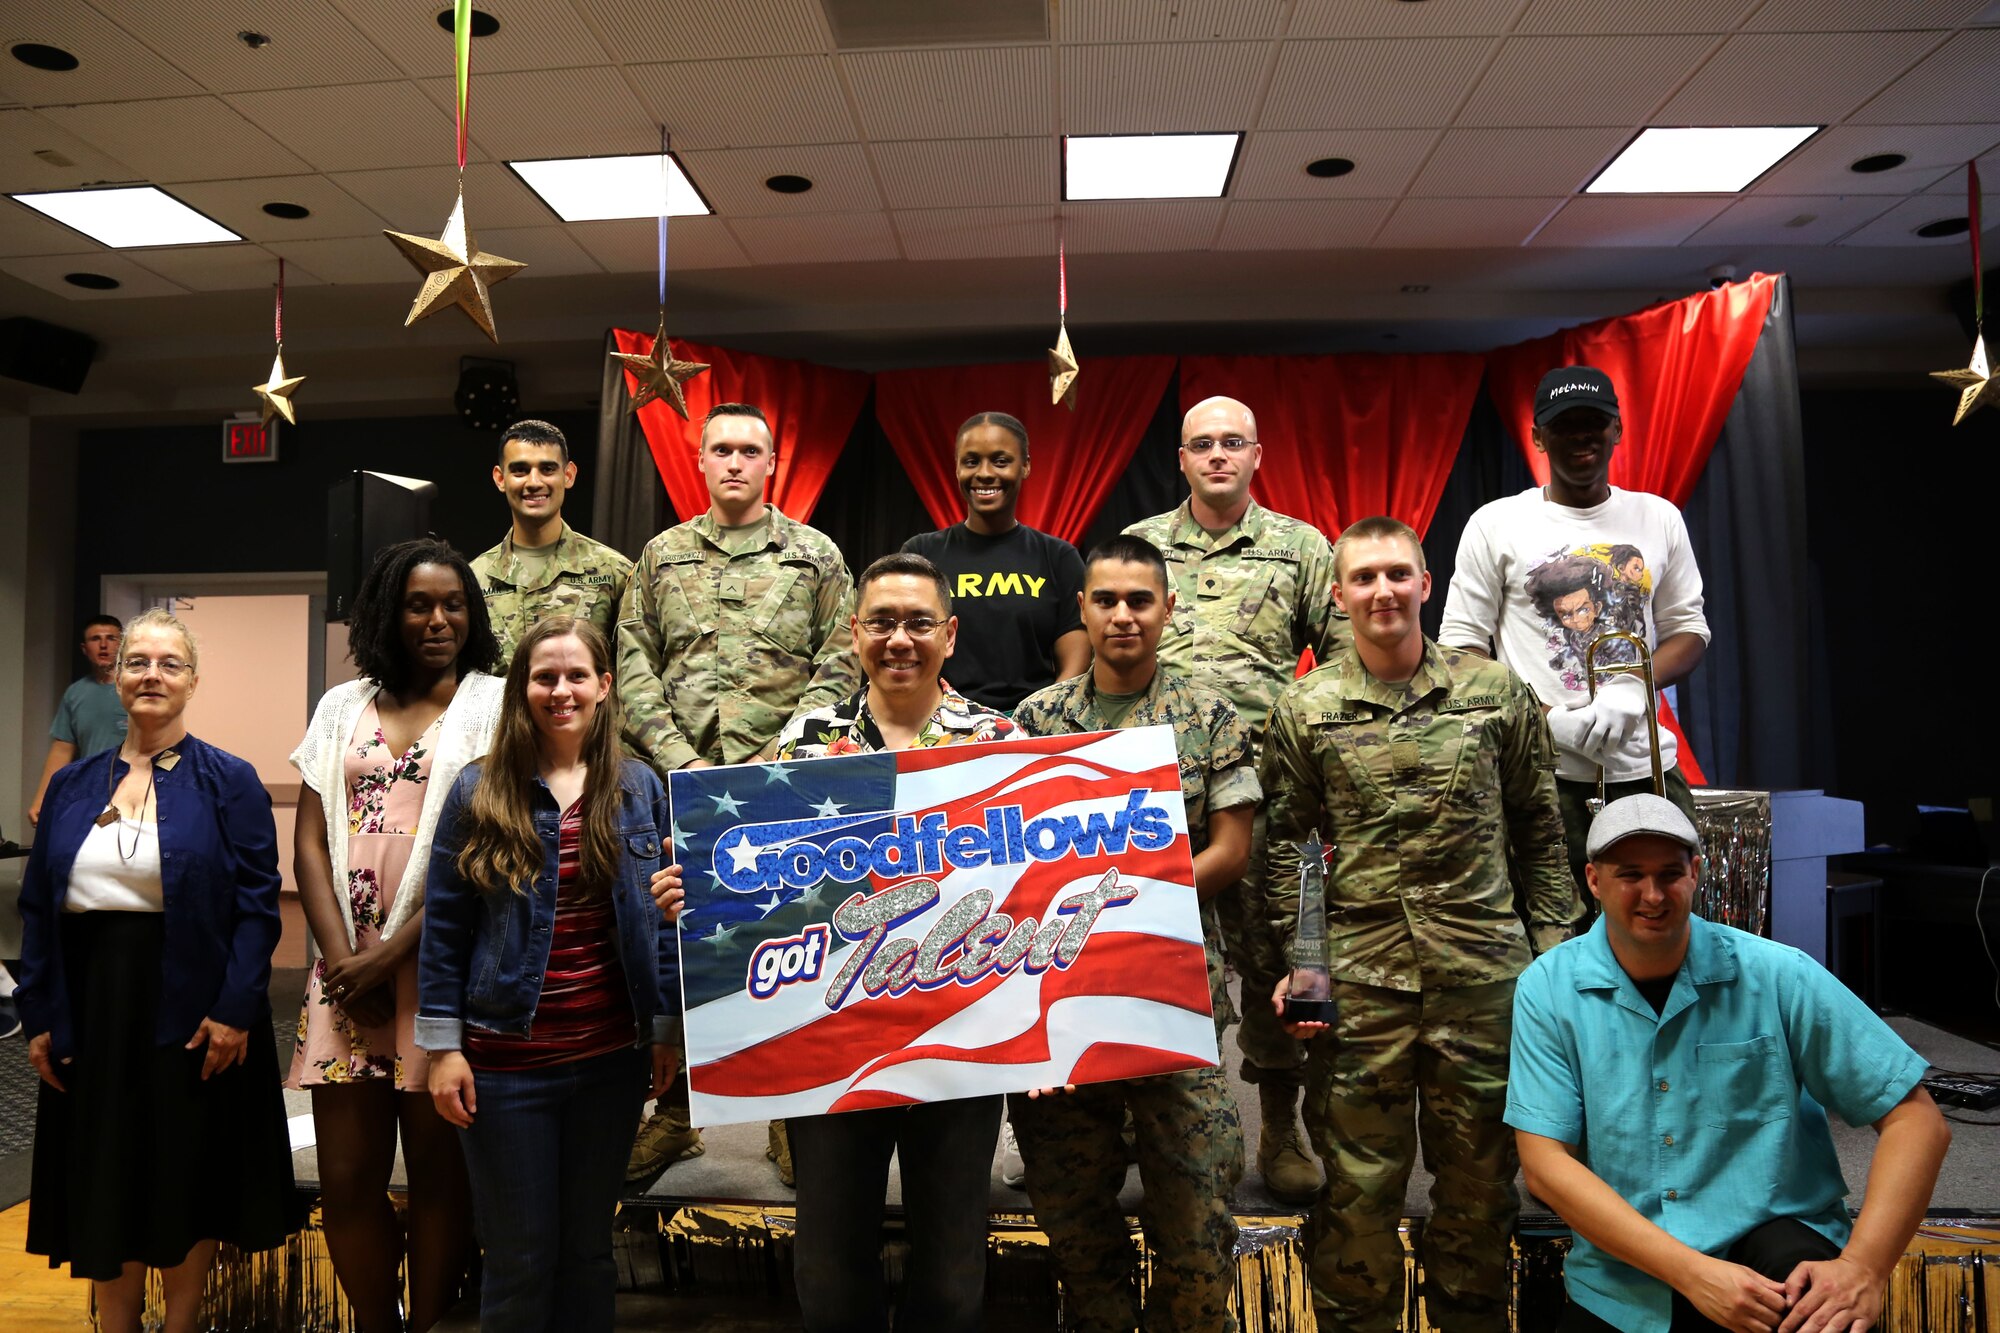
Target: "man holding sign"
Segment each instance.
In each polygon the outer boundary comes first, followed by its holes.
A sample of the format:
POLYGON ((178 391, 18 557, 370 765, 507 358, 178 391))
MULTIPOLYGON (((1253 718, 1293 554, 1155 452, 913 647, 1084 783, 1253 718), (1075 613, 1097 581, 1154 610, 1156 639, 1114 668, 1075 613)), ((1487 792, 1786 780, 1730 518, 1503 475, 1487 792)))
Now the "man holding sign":
MULTIPOLYGON (((888 1162, 897 1154, 910 1248, 898 1325, 905 1328, 977 1329, 983 1308, 989 1183, 1001 1111, 1000 1096, 982 1096, 789 1119, 797 1193, 794 1271, 801 1312, 808 1330, 882 1329, 888 1325, 880 1258, 880 1235, 888 1162)), ((876 560, 861 576, 852 634, 868 684, 850 699, 799 715, 782 731, 777 747, 780 761, 1000 740, 1018 734, 1007 717, 945 689, 939 678, 958 631, 943 575, 921 555, 895 554, 876 560)), ((809 966, 810 939, 800 946, 799 966, 809 966)))
MULTIPOLYGON (((1220 1068, 1208 1068, 1077 1087, 1061 1095, 1014 1096, 1009 1107, 1026 1170, 1026 1185, 1068 1293, 1072 1327, 1094 1333, 1130 1330, 1140 1323, 1131 1273, 1136 1257, 1118 1199, 1127 1164, 1121 1129, 1129 1107, 1147 1206, 1147 1238, 1158 1259, 1147 1304, 1147 1328, 1207 1333, 1237 1327, 1227 1308, 1237 1230, 1228 1197, 1245 1169, 1239 1114, 1220 1068)), ((1254 808, 1261 797, 1249 732, 1228 700, 1161 666, 1157 645, 1176 604, 1160 550, 1142 538, 1123 534, 1090 552, 1079 602, 1094 659, 1091 671, 1033 694, 1016 710, 1015 721, 1028 735, 1047 736, 1166 724, 1174 729, 1214 1009, 1219 1018, 1227 1011, 1214 898, 1235 886, 1248 864, 1254 808)))

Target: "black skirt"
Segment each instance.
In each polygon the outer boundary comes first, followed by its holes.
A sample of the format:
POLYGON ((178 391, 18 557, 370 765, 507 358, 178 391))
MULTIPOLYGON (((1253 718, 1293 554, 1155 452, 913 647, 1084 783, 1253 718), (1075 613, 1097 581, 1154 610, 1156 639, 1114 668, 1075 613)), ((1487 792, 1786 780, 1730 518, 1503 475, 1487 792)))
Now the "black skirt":
POLYGON ((296 1212, 288 1131, 269 1009, 249 1027, 246 1062, 201 1080, 205 1048, 183 1050, 184 1037, 164 1045, 154 1043, 162 972, 164 917, 157 913, 101 911, 65 915, 61 924, 76 1056, 56 1071, 68 1091, 40 1086, 26 1250, 49 1257, 51 1268, 67 1261, 75 1278, 116 1279, 127 1261, 165 1268, 179 1264, 197 1242, 215 1238, 249 1251, 282 1245, 296 1212))

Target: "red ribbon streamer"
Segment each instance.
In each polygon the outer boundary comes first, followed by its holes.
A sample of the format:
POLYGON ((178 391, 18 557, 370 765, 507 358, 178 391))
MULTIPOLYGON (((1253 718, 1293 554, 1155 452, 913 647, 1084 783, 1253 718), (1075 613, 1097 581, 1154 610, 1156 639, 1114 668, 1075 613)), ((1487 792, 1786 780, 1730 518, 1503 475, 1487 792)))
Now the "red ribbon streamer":
POLYGON ((282 256, 279 261, 278 278, 276 292, 274 322, 274 339, 281 348, 283 336, 284 265, 282 256))
POLYGON ((1059 315, 1066 319, 1067 298, 1066 275, 1066 253, 1063 240, 1059 236, 1059 315))
POLYGON ((1976 332, 1983 332, 1983 280, 1981 204, 1982 194, 1976 161, 1968 161, 1968 218, 1970 229, 1973 269, 1975 328, 1976 332))

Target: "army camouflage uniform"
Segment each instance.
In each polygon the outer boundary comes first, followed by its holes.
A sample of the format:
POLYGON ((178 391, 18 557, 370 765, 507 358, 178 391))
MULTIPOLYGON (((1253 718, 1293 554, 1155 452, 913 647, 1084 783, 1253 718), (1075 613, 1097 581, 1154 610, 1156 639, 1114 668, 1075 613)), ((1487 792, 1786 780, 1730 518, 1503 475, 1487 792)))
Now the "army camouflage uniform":
POLYGON ((619 552, 564 525, 556 544, 544 551, 529 553, 517 550, 511 534, 471 562, 501 651, 495 672, 505 675, 516 647, 539 620, 562 613, 592 622, 616 653, 618 608, 634 567, 632 562, 619 552))
MULTIPOLYGON (((1021 1150, 1028 1191, 1068 1292, 1071 1326, 1087 1333, 1126 1333, 1140 1324, 1130 1273, 1137 1259, 1118 1197, 1127 1170, 1122 1128, 1129 1108, 1145 1197, 1146 1235, 1158 1259, 1148 1295, 1145 1328, 1208 1333, 1238 1327, 1226 1307, 1233 1285, 1236 1226, 1228 1199, 1244 1171, 1244 1147, 1238 1111, 1221 1070, 1212 1068, 1085 1086, 1070 1094, 1045 1098, 1009 1097, 1009 1113, 1021 1150)), ((1227 699, 1162 667, 1117 728, 1165 724, 1174 727, 1191 848, 1196 855, 1208 845, 1208 812, 1254 806, 1261 798, 1248 731, 1227 699)), ((1028 735, 1047 736, 1113 729, 1099 707, 1091 672, 1032 694, 1015 711, 1015 722, 1028 735)), ((1213 901, 1200 907, 1219 1039, 1227 998, 1213 901)))
POLYGON ((825 535, 770 508, 768 533, 762 542, 732 555, 731 546, 747 544, 705 514, 652 538, 643 552, 622 604, 618 633, 617 687, 626 741, 664 776, 698 758, 720 764, 745 762, 766 754, 794 714, 847 698, 861 681, 848 627, 854 604, 852 582, 839 551, 825 535))
POLYGON ((1537 948, 1552 947, 1578 915, 1554 787, 1554 749, 1537 700, 1525 684, 1499 663, 1426 640, 1423 663, 1406 685, 1371 677, 1352 648, 1286 689, 1273 710, 1262 760, 1271 828, 1270 895, 1275 933, 1287 942, 1297 926, 1299 842, 1316 829, 1334 852, 1327 890, 1328 937, 1337 1022, 1311 1044, 1305 1119, 1329 1177, 1314 1211, 1310 1275, 1322 1329, 1394 1330, 1402 1309, 1403 1249, 1397 1230, 1417 1139, 1436 1178, 1420 1251, 1431 1321, 1454 1331, 1508 1328, 1508 1239, 1517 1211, 1514 1138, 1503 1122, 1514 977, 1531 961, 1530 928, 1537 948), (1509 882, 1510 855, 1527 885, 1529 928, 1524 926, 1509 882))
MULTIPOLYGON (((1253 500, 1232 530, 1214 538, 1194 519, 1189 502, 1126 529, 1162 550, 1177 597, 1176 608, 1158 647, 1161 662, 1175 671, 1224 692, 1250 732, 1253 749, 1261 744, 1272 701, 1294 678, 1302 651, 1310 647, 1320 663, 1330 659, 1349 641, 1348 623, 1333 606, 1334 568, 1330 542, 1311 524, 1263 508, 1253 500)), ((1217 902, 1226 954, 1243 981, 1238 1041, 1246 1082, 1275 1084, 1294 1100, 1306 1052, 1277 1024, 1267 998, 1286 968, 1265 927, 1265 821, 1261 813, 1254 826, 1250 864, 1237 888, 1217 902)))

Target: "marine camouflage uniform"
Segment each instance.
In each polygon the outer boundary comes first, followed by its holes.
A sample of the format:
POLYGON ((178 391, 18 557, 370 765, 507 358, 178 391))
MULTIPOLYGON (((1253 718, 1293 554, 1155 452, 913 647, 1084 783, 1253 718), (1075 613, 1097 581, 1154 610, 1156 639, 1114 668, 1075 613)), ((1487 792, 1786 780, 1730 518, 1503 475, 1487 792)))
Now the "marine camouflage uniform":
MULTIPOLYGON (((1211 1068, 1091 1085, 1052 1098, 1009 1097, 1009 1114, 1021 1149, 1028 1191, 1067 1290, 1070 1325, 1087 1333, 1127 1333, 1140 1324, 1130 1273, 1137 1259, 1118 1197, 1127 1161, 1121 1130, 1129 1107, 1144 1193, 1147 1238, 1157 1256, 1147 1302, 1145 1328, 1209 1333, 1238 1327, 1226 1308, 1234 1282, 1236 1226, 1228 1201, 1245 1168, 1240 1117, 1221 1069, 1211 1068)), ((1248 732, 1228 700, 1161 667, 1118 727, 1173 726, 1192 853, 1208 845, 1208 812, 1253 806, 1261 799, 1248 732)), ((1091 672, 1034 693, 1015 710, 1015 721, 1027 735, 1046 736, 1114 729, 1100 709, 1091 672)), ((1213 901, 1200 905, 1211 993, 1220 1038, 1227 998, 1213 901)))
MULTIPOLYGON (((1249 731, 1253 749, 1261 744, 1269 711, 1280 691, 1294 679, 1301 652, 1311 647, 1317 661, 1327 661, 1349 641, 1348 622, 1336 612, 1332 595, 1335 579, 1331 545, 1311 524, 1264 508, 1252 500, 1234 528, 1214 538, 1193 518, 1190 502, 1125 529, 1158 547, 1166 559, 1177 606, 1157 649, 1163 665, 1226 694, 1249 731)), ((1267 998, 1286 969, 1266 932, 1264 819, 1258 817, 1250 860, 1244 879, 1218 903, 1226 954, 1242 978, 1243 1004, 1238 1040, 1246 1082, 1261 1083, 1265 1071, 1278 1071, 1290 1083, 1305 1060, 1303 1048, 1277 1025, 1267 998)))
POLYGON ((626 741, 664 776, 697 758, 719 764, 746 762, 766 753, 794 714, 847 698, 861 681, 848 626, 854 603, 852 582, 840 552, 828 537, 772 508, 767 537, 752 548, 733 555, 729 546, 747 544, 705 514, 663 532, 646 544, 623 601, 618 629, 617 687, 626 741))
POLYGON ((557 541, 548 550, 529 553, 516 548, 511 531, 497 544, 471 562, 501 651, 495 673, 505 675, 516 647, 540 619, 561 613, 590 621, 604 636, 616 655, 618 609, 634 566, 623 554, 574 530, 564 523, 557 541))
POLYGON ((1271 829, 1270 894, 1276 936, 1288 944, 1298 918, 1298 843, 1316 829, 1333 851, 1327 890, 1327 928, 1337 1021, 1310 1044, 1305 1119, 1329 1179, 1314 1209, 1310 1278, 1322 1329, 1394 1330, 1402 1309, 1404 1250, 1397 1231, 1417 1139, 1436 1178, 1420 1250, 1431 1322, 1455 1331, 1507 1329, 1509 1236, 1517 1211, 1514 1138, 1503 1122, 1514 979, 1531 959, 1530 938, 1515 907, 1508 858, 1519 866, 1537 947, 1552 947, 1578 915, 1554 785, 1554 749, 1536 697, 1507 666, 1426 640, 1423 662, 1407 684, 1387 684, 1369 675, 1352 647, 1285 690, 1273 710, 1262 760, 1271 829))

